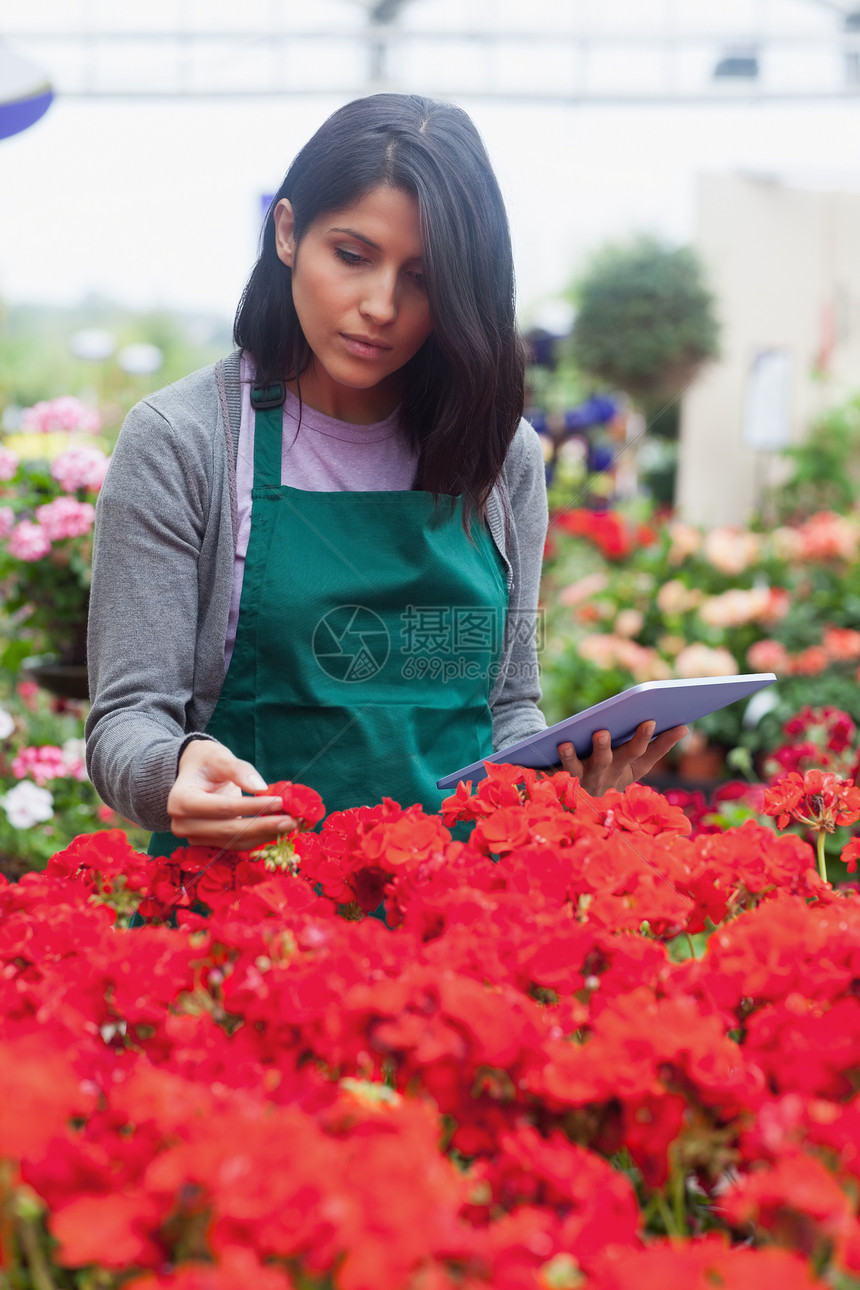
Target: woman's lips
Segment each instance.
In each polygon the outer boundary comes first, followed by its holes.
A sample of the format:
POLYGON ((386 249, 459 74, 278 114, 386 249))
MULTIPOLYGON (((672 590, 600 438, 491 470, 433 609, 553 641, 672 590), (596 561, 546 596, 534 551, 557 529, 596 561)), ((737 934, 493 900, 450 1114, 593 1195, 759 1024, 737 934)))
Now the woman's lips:
POLYGON ((343 333, 341 334, 350 353, 357 357, 372 359, 379 358, 390 352, 392 347, 387 343, 367 337, 343 333))

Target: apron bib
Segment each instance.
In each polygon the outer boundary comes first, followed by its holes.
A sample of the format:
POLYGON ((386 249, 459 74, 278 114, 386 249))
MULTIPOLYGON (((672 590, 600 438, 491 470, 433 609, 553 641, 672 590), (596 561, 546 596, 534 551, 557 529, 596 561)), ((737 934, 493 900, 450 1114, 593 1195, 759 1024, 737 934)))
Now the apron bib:
MULTIPOLYGON (((500 656, 508 598, 503 562, 486 528, 475 525, 471 542, 463 530, 461 498, 441 498, 437 509, 429 492, 310 492, 281 485, 282 408, 256 411, 252 516, 235 644, 225 682, 206 731, 256 768, 268 783, 286 779, 315 788, 329 813, 392 798, 405 807, 419 802, 428 813, 438 811, 443 796, 434 781, 450 770, 488 754, 492 747, 492 718, 488 702, 500 656)), ((184 842, 167 832, 153 835, 149 854, 168 855, 184 842)))

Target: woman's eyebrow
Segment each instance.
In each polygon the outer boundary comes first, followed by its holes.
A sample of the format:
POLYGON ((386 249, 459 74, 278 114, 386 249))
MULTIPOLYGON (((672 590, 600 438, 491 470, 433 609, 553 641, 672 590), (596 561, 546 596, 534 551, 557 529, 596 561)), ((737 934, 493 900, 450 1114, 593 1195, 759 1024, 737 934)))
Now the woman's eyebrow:
MULTIPOLYGON (((376 243, 369 238, 353 229, 335 226, 330 229, 330 232, 344 234, 361 242, 373 249, 381 252, 382 248, 376 243)), ((423 261, 420 255, 411 258, 417 263, 423 261)))
POLYGON ((373 249, 380 251, 381 247, 377 244, 367 237, 356 231, 348 228, 334 227, 329 231, 333 232, 345 234, 360 241, 373 249))

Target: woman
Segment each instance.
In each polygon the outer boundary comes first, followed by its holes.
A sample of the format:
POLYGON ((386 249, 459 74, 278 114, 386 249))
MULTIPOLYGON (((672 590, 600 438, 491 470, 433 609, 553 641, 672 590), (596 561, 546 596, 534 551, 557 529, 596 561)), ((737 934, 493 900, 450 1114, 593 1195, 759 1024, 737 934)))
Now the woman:
MULTIPOLYGON (((522 420, 523 360, 515 329, 510 239, 501 195, 481 141, 462 110, 413 96, 378 95, 349 104, 331 117, 296 157, 271 206, 259 256, 236 315, 236 354, 143 401, 126 418, 98 505, 88 648, 93 702, 86 735, 89 771, 101 796, 123 814, 154 830, 153 853, 170 853, 178 840, 250 848, 294 826, 275 797, 243 798, 282 778, 313 785, 332 811, 387 797, 434 810, 442 800, 434 781, 451 770, 542 728, 534 626, 547 511, 538 438, 522 420)), ((584 766, 564 744, 559 761, 594 793, 641 775, 675 740, 673 731, 648 744, 651 728, 643 727, 629 744, 613 751, 606 736, 584 766)))

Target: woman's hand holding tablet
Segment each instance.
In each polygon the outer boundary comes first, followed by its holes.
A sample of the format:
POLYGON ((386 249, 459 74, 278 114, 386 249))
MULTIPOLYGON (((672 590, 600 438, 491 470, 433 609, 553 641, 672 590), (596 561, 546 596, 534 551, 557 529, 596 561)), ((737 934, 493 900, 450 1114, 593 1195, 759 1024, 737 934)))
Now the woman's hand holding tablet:
POLYGON ((583 788, 593 796, 599 796, 610 789, 620 790, 643 777, 689 730, 685 725, 675 726, 655 737, 656 722, 652 720, 641 723, 632 739, 613 747, 612 737, 609 730, 596 731, 592 740, 592 754, 580 761, 572 743, 564 742, 558 745, 559 761, 563 770, 578 777, 583 788))

